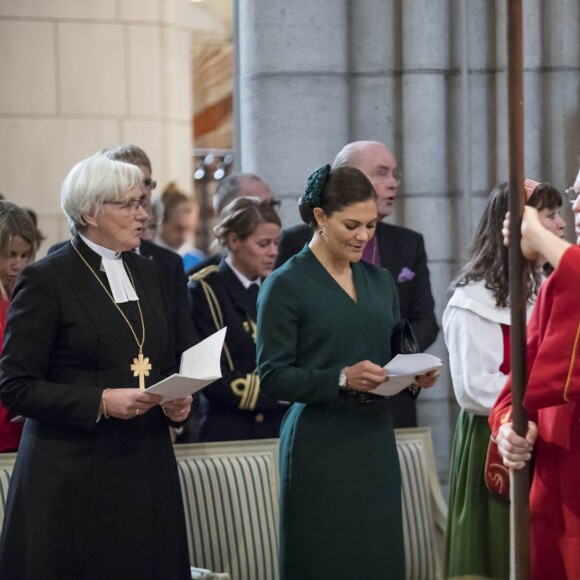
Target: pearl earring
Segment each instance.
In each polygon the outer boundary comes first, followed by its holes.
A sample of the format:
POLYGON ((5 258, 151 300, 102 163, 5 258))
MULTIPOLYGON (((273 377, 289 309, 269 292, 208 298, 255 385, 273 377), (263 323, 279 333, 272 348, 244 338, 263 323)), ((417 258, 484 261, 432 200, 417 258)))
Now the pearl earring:
POLYGON ((324 235, 324 233, 323 229, 320 229, 318 232, 319 235, 322 236, 324 235))

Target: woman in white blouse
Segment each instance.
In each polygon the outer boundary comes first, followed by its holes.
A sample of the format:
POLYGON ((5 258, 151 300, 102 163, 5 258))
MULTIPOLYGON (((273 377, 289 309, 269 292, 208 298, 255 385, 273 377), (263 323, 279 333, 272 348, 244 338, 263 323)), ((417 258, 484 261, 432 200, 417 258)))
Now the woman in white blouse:
MULTIPOLYGON (((443 315, 444 336, 449 353, 450 367, 455 394, 461 409, 456 428, 450 468, 449 512, 445 560, 445 578, 475 576, 485 578, 509 578, 509 504, 491 495, 485 487, 484 469, 490 434, 487 417, 505 382, 510 369, 510 327, 508 254, 501 233, 502 223, 508 208, 508 187, 504 184, 492 191, 461 270, 451 286, 453 294, 443 315)), ((560 193, 550 185, 526 180, 527 204, 537 208, 543 225, 563 238, 565 224, 558 211, 563 201, 560 193)), ((541 267, 545 261, 541 257, 535 264, 527 263, 527 294, 529 315, 542 278, 541 267)))

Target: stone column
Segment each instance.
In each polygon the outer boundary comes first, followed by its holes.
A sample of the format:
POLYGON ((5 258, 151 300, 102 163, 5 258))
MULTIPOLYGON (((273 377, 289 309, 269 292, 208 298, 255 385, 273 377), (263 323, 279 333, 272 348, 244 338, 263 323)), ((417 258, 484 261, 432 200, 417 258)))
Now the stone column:
MULTIPOLYGON (((401 2, 402 78, 402 131, 399 156, 403 171, 399 205, 402 210, 402 224, 424 234, 438 321, 447 302, 446 291, 450 279, 449 256, 456 239, 453 224, 453 200, 449 196, 449 159, 456 153, 449 149, 448 120, 452 116, 448 110, 449 28, 448 3, 444 0, 419 0, 412 2, 401 2)), ((420 424, 431 426, 440 471, 446 471, 455 418, 454 407, 450 405, 451 392, 447 366, 437 388, 425 391, 418 400, 418 417, 420 424)), ((445 359, 446 355, 442 333, 430 351, 445 359)))
POLYGON ((257 173, 271 185, 276 195, 282 199, 281 215, 286 225, 299 221, 296 200, 303 191, 308 174, 325 163, 331 163, 335 155, 348 140, 348 121, 349 117, 347 76, 348 54, 347 0, 327 0, 286 2, 279 0, 264 2, 257 0, 239 0, 239 33, 238 37, 239 67, 239 118, 241 169, 257 173))
POLYGON ((400 61, 400 13, 397 2, 390 0, 365 0, 363 11, 360 2, 352 0, 349 7, 349 17, 350 39, 349 50, 350 72, 349 78, 350 114, 349 141, 364 140, 374 140, 385 143, 397 155, 397 136, 400 132, 401 88, 400 61))
MULTIPOLYGON (((523 3, 524 94, 524 130, 525 148, 524 171, 526 176, 541 181, 545 180, 542 167, 543 163, 541 149, 542 106, 543 94, 542 85, 543 81, 542 64, 542 34, 538 0, 523 3)), ((505 2, 497 1, 495 11, 495 49, 494 53, 495 85, 495 121, 496 127, 495 172, 497 179, 491 186, 507 181, 509 173, 508 125, 508 98, 507 75, 508 58, 507 47, 507 15, 505 2)))
POLYGON ((41 230, 48 236, 43 251, 51 244, 68 236, 68 229, 59 205, 60 186, 69 169, 78 161, 105 147, 130 142, 145 148, 152 161, 154 173, 162 187, 167 180, 175 179, 188 191, 191 186, 191 141, 189 32, 180 28, 180 0, 103 0, 99 2, 35 2, 29 0, 21 2, 0 2, 0 151, 0 190, 8 199, 32 208, 39 213, 41 230))
POLYGON ((558 2, 541 3, 537 10, 537 17, 542 23, 540 39, 542 59, 541 87, 543 99, 540 122, 542 167, 545 178, 561 189, 571 185, 578 170, 578 157, 580 153, 580 115, 578 106, 580 90, 580 5, 577 0, 562 0, 558 2))

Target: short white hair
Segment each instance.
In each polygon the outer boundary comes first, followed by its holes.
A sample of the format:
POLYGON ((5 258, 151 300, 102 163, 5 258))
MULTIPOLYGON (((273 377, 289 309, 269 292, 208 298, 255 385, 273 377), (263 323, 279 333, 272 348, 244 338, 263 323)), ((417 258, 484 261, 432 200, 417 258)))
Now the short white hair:
POLYGON ((99 153, 77 163, 71 170, 64 181, 61 190, 61 207, 67 218, 71 233, 75 235, 88 227, 83 215, 92 213, 95 215, 99 213, 104 202, 121 200, 126 193, 142 183, 143 175, 139 167, 124 162, 112 160, 99 153))

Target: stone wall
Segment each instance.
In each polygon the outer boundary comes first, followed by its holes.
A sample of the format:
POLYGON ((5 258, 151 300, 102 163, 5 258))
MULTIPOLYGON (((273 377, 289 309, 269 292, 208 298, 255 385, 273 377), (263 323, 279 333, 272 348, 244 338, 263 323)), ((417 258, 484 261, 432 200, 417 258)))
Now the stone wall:
POLYGON ((161 184, 175 179, 188 191, 191 186, 191 122, 189 32, 181 27, 180 0, 102 0, 95 2, 68 0, 0 0, 0 191, 9 199, 39 212, 41 230, 48 236, 40 255, 53 243, 68 237, 68 228, 59 206, 60 186, 69 169, 78 161, 104 147, 133 142, 144 148, 152 160, 154 175, 161 184))

